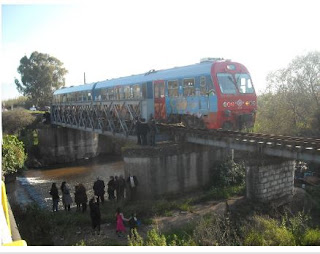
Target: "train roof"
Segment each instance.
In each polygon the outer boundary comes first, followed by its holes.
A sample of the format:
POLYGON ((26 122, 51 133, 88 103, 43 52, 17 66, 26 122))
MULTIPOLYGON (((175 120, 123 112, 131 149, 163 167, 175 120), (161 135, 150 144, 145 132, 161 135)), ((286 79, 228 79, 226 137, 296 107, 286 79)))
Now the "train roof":
POLYGON ((92 90, 93 87, 96 82, 93 83, 80 85, 77 86, 65 87, 59 89, 54 92, 54 95, 57 95, 62 94, 75 92, 88 91, 92 90))
POLYGON ((95 89, 99 89, 108 87, 112 87, 118 85, 137 84, 144 83, 149 81, 158 80, 164 80, 173 79, 181 77, 193 77, 199 75, 209 74, 212 66, 213 62, 203 62, 205 63, 200 63, 187 66, 179 67, 175 67, 170 69, 162 70, 152 70, 146 73, 118 78, 102 81, 97 83, 95 89))
POLYGON ((89 84, 82 85, 62 88, 54 92, 54 95, 76 92, 87 91, 94 89, 92 88, 98 89, 116 86, 121 85, 126 85, 139 84, 155 80, 163 80, 174 79, 182 77, 186 78, 191 77, 208 74, 212 71, 211 70, 212 64, 217 61, 204 61, 199 63, 191 65, 180 67, 176 67, 168 69, 162 70, 152 70, 146 73, 117 78, 103 81, 96 82, 89 84))

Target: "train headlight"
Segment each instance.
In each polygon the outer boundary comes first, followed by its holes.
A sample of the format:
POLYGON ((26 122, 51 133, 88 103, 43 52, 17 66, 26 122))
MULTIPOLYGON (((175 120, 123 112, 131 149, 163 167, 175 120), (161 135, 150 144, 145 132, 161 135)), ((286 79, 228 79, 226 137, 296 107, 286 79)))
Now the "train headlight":
POLYGON ((223 102, 223 107, 227 107, 227 102, 223 102))
POLYGON ((246 106, 249 106, 250 104, 249 100, 248 102, 247 100, 245 103, 246 106))

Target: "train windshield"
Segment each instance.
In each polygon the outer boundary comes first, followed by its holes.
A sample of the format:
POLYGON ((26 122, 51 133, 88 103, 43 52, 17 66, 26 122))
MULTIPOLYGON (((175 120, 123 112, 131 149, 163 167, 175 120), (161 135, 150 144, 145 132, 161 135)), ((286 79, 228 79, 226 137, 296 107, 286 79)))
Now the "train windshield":
POLYGON ((240 73, 235 74, 236 81, 238 89, 240 93, 254 93, 254 90, 251 79, 249 74, 245 73, 240 73))
POLYGON ((224 94, 236 94, 237 92, 234 80, 232 74, 228 73, 217 73, 217 76, 221 92, 224 94))

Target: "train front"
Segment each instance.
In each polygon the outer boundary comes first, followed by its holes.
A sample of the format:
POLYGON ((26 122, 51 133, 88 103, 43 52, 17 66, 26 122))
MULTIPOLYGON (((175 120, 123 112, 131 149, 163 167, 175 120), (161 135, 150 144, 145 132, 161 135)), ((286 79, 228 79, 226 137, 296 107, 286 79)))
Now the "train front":
POLYGON ((257 107, 257 99, 251 78, 251 77, 246 67, 239 63, 228 61, 219 61, 212 64, 211 73, 217 97, 217 128, 220 128, 228 130, 243 130, 252 128, 254 124, 257 107))

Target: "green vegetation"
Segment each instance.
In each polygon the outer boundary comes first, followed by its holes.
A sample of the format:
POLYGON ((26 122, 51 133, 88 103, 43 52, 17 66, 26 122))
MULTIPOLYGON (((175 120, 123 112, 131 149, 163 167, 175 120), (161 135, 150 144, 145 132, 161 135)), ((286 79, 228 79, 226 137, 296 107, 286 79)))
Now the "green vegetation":
POLYGON ((3 175, 8 175, 16 172, 23 167, 25 161, 27 156, 24 150, 24 146, 23 142, 19 141, 17 137, 13 135, 4 135, 3 137, 2 152, 2 169, 3 175))
POLYGON ((258 110, 254 130, 255 132, 298 136, 318 136, 320 133, 320 52, 314 51, 302 56, 296 57, 286 68, 275 71, 269 74, 267 78, 268 86, 267 90, 263 94, 258 97, 258 110))
POLYGON ((252 224, 249 228, 249 231, 245 237, 244 241, 244 245, 255 246, 294 246, 295 242, 294 235, 287 229, 283 226, 279 225, 279 222, 273 219, 266 217, 258 216, 254 216, 252 224))
POLYGON ((28 103, 28 101, 27 97, 23 96, 20 96, 17 98, 5 100, 2 101, 2 105, 7 109, 20 108, 29 108, 33 105, 30 103, 28 103))
POLYGON ((17 108, 10 111, 3 112, 2 114, 2 118, 3 132, 6 134, 15 134, 19 135, 21 131, 28 128, 35 122, 36 118, 36 117, 31 114, 26 110, 21 108, 17 108))
POLYGON ((53 91, 65 85, 65 79, 64 77, 67 72, 67 70, 63 67, 63 63, 58 59, 47 54, 40 53, 36 51, 31 54, 29 58, 25 56, 20 60, 20 64, 18 68, 18 72, 21 76, 21 83, 17 78, 15 81, 18 91, 22 93, 25 96, 27 96, 30 102, 38 107, 47 106, 51 104, 53 91))

